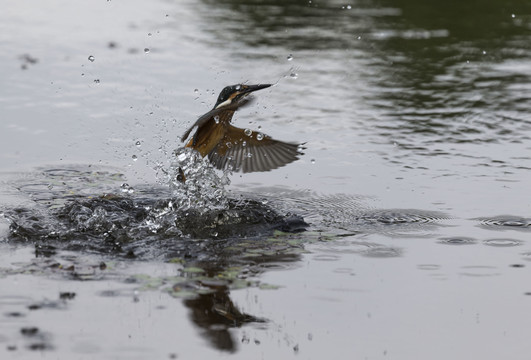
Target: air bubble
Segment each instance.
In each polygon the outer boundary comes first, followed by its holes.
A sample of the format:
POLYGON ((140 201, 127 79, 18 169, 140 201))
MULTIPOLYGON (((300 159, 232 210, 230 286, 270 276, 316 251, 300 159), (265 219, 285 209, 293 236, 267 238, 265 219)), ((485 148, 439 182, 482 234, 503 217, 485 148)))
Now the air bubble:
POLYGON ((244 130, 244 134, 247 136, 251 136, 252 134, 252 130, 247 128, 247 129, 244 130))
POLYGON ((214 120, 216 124, 219 124, 220 120, 220 118, 217 114, 215 117, 214 115, 214 120))
POLYGON ((132 159, 133 161, 137 161, 138 159, 137 155, 132 155, 132 159))
POLYGON ((142 146, 141 145, 141 142, 140 141, 136 141, 135 145, 138 147, 142 146))
POLYGON ((100 83, 100 79, 94 79, 94 83, 99 84, 100 83))
POLYGON ((311 159, 311 164, 315 164, 316 160, 315 159, 311 159))
POLYGON ((144 53, 146 53, 146 54, 150 52, 150 49, 148 48, 144 48, 144 53))
POLYGON ((291 77, 289 78, 296 79, 298 78, 298 74, 294 72, 289 75, 291 77))
POLYGON ((256 139, 259 141, 261 141, 264 137, 265 136, 261 133, 259 133, 256 135, 256 139))
POLYGON ((291 55, 290 53, 287 57, 288 62, 289 61, 292 61, 293 59, 292 53, 291 55))
POLYGON ((95 57, 92 55, 91 54, 88 58, 88 59, 90 62, 94 62, 95 61, 95 57))

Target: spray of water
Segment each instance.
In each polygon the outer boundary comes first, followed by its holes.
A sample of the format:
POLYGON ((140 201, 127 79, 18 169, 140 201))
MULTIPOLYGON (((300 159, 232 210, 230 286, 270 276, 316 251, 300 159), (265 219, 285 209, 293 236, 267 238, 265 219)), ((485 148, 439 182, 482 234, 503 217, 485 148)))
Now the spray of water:
POLYGON ((198 152, 189 148, 180 148, 175 150, 173 154, 175 159, 171 164, 168 169, 161 171, 173 194, 173 203, 175 207, 181 210, 191 209, 202 212, 214 209, 225 209, 228 205, 228 200, 226 195, 225 186, 230 184, 229 176, 230 170, 224 172, 222 176, 218 176, 214 169, 207 160, 202 158, 198 152))

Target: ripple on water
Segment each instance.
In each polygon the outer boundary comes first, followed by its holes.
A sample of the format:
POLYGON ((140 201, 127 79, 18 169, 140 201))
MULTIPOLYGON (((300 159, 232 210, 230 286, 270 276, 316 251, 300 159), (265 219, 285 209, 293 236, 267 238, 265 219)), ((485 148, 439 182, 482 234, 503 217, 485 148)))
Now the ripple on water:
POLYGON ((478 265, 476 266, 464 266, 462 267, 463 271, 459 273, 461 274, 460 275, 471 277, 488 277, 499 276, 500 274, 497 270, 497 268, 493 266, 488 266, 478 265))
POLYGON ((393 258, 400 257, 403 253, 402 249, 394 247, 390 247, 382 246, 380 247, 370 248, 370 249, 362 253, 362 255, 366 257, 377 258, 393 258))
POLYGON ((373 248, 379 248, 383 246, 377 243, 366 241, 342 241, 336 238, 333 242, 329 242, 319 248, 320 253, 329 253, 341 255, 348 254, 356 254, 363 253, 373 248))
POLYGON ((531 251, 529 251, 521 254, 523 259, 527 261, 531 261, 531 251))
POLYGON ((442 244, 453 245, 467 245, 476 244, 478 240, 468 237, 442 237, 444 238, 439 238, 438 242, 442 244))
POLYGON ((319 254, 314 256, 313 255, 313 260, 320 261, 336 261, 340 259, 341 257, 342 256, 331 254, 319 254))
POLYGON ((517 216, 507 215, 502 215, 486 218, 480 218, 474 219, 480 221, 480 226, 489 227, 490 229, 494 228, 503 229, 527 230, 531 230, 531 218, 526 218, 517 216))
POLYGON ((384 224, 394 224, 417 223, 431 223, 446 218, 446 216, 440 213, 432 212, 427 212, 418 210, 404 209, 398 209, 392 210, 378 210, 364 214, 359 218, 368 221, 373 221, 384 224))
POLYGON ((482 242, 486 245, 496 247, 512 247, 521 245, 523 243, 520 241, 515 239, 503 238, 497 238, 493 239, 488 239, 482 242))
POLYGON ((419 270, 423 270, 430 271, 439 270, 441 266, 436 264, 420 264, 416 266, 419 270))
POLYGON ((420 227, 434 225, 450 217, 442 212, 411 209, 369 209, 366 203, 367 197, 340 194, 328 195, 320 195, 303 191, 288 191, 269 188, 257 188, 261 195, 265 196, 277 205, 301 215, 311 223, 315 224, 319 228, 341 229, 356 232, 372 233, 377 232, 391 233, 406 229, 416 230, 420 227))

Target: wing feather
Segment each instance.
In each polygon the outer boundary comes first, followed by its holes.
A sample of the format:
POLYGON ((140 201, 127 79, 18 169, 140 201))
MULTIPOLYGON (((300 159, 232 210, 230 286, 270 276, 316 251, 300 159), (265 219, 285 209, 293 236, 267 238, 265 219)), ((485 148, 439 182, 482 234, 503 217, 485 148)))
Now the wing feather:
POLYGON ((298 159, 301 154, 300 147, 301 144, 284 142, 272 139, 271 137, 261 134, 261 140, 258 140, 256 132, 250 135, 245 134, 245 130, 230 125, 225 136, 216 148, 213 149, 208 155, 209 159, 214 166, 219 169, 225 169, 231 164, 233 171, 246 173, 251 172, 260 172, 269 171, 286 165, 298 159))

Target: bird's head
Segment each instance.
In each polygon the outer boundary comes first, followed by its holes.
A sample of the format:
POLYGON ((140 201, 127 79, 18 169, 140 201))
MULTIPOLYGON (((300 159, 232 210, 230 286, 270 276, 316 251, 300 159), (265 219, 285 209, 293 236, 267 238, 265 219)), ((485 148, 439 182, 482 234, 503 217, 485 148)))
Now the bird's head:
POLYGON ((271 86, 271 84, 245 85, 243 84, 234 85, 225 87, 221 92, 215 104, 214 109, 220 109, 224 107, 238 107, 242 103, 246 96, 255 91, 266 88, 271 86))

